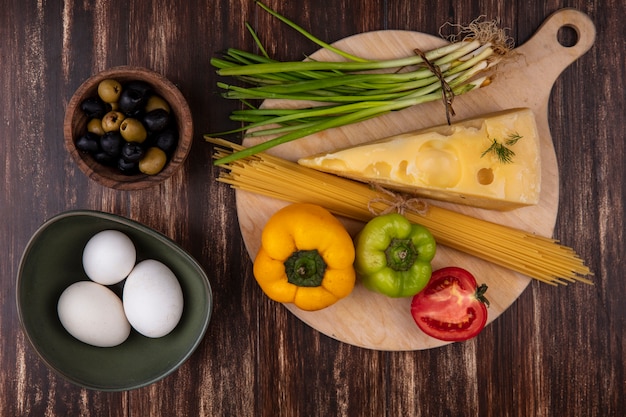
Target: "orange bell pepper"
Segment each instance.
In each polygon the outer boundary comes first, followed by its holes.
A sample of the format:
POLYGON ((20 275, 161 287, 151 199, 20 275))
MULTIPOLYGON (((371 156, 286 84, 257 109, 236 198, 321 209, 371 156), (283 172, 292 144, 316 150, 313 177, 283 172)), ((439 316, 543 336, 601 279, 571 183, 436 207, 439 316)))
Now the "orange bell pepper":
POLYGON ((312 204, 297 203, 285 207, 274 214, 263 228, 261 247, 255 259, 253 271, 256 280, 266 295, 273 300, 283 303, 293 303, 302 310, 313 311, 328 307, 351 293, 355 284, 355 271, 353 266, 355 251, 351 237, 341 222, 323 207, 312 204))

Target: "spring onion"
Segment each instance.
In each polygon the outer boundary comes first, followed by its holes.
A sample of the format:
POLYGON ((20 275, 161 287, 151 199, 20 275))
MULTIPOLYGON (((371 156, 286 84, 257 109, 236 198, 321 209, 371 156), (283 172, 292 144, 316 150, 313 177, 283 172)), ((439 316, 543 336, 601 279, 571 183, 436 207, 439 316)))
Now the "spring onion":
POLYGON ((463 38, 436 49, 423 52, 416 49, 414 55, 395 59, 371 60, 350 54, 320 40, 293 22, 257 1, 260 7, 318 45, 340 56, 342 61, 320 61, 311 59, 293 62, 282 62, 270 58, 251 27, 247 25, 261 52, 257 54, 230 48, 219 58, 212 58, 211 64, 220 76, 231 77, 245 86, 219 82, 218 87, 223 90, 222 97, 239 100, 245 104, 245 108, 232 112, 231 120, 241 122, 243 127, 204 136, 208 139, 213 136, 245 132, 246 136, 275 136, 265 141, 216 160, 215 165, 222 165, 324 130, 355 123, 430 101, 440 100, 444 102, 448 119, 454 114, 451 104, 454 97, 489 84, 490 78, 486 71, 498 63, 510 48, 509 39, 491 22, 472 22, 471 26, 463 28, 463 38), (281 99, 302 102, 305 108, 256 108, 251 100, 281 99))

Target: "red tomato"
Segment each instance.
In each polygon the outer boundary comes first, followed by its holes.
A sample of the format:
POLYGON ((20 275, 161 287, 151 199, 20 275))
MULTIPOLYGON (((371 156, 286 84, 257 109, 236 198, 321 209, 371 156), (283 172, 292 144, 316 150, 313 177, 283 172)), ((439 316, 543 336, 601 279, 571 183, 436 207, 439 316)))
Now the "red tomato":
POLYGON ((463 341, 476 336, 485 326, 487 319, 487 307, 490 302, 483 296, 488 287, 484 284, 478 287, 475 278, 470 272, 458 267, 446 267, 433 272, 431 279, 425 288, 412 298, 411 309, 412 315, 419 328, 431 337, 446 341, 463 341))

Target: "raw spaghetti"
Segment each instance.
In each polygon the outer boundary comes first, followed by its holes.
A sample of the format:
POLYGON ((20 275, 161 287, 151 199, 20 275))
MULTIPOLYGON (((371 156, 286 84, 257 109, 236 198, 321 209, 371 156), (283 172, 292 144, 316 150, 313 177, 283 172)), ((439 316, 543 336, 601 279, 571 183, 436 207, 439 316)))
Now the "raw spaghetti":
MULTIPOLYGON (((438 243, 504 267, 551 285, 564 284, 575 281, 593 284, 587 277, 593 274, 573 249, 562 245, 556 240, 531 234, 518 229, 475 218, 430 204, 415 198, 407 198, 384 190, 301 166, 296 163, 264 153, 261 153, 220 166, 226 170, 221 173, 218 180, 235 188, 290 202, 306 202, 321 205, 337 215, 365 222, 381 212, 400 211, 410 220, 428 228, 436 239, 438 243)), ((222 139, 206 138, 216 146, 213 158, 220 158, 245 148, 222 139)))

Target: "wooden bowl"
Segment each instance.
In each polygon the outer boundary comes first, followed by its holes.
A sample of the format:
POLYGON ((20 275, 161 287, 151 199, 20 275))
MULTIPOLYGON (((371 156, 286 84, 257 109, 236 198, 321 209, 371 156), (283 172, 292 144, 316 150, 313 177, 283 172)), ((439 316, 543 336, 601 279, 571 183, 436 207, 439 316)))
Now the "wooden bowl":
POLYGON ((89 78, 76 90, 67 107, 64 122, 64 134, 65 146, 82 172, 91 179, 104 186, 119 190, 140 190, 158 184, 173 175, 183 164, 191 148, 193 137, 193 127, 191 111, 184 97, 175 85, 162 75, 146 68, 127 66, 121 66, 105 70, 89 78), (132 175, 125 175, 114 167, 104 165, 98 162, 90 155, 77 149, 75 145, 76 140, 87 132, 88 118, 81 109, 81 102, 90 97, 97 97, 97 88, 100 81, 111 78, 119 81, 122 85, 126 82, 135 81, 144 81, 151 85, 155 93, 159 95, 168 102, 175 119, 179 135, 177 147, 170 157, 168 162, 160 173, 153 175, 140 174, 132 175))

